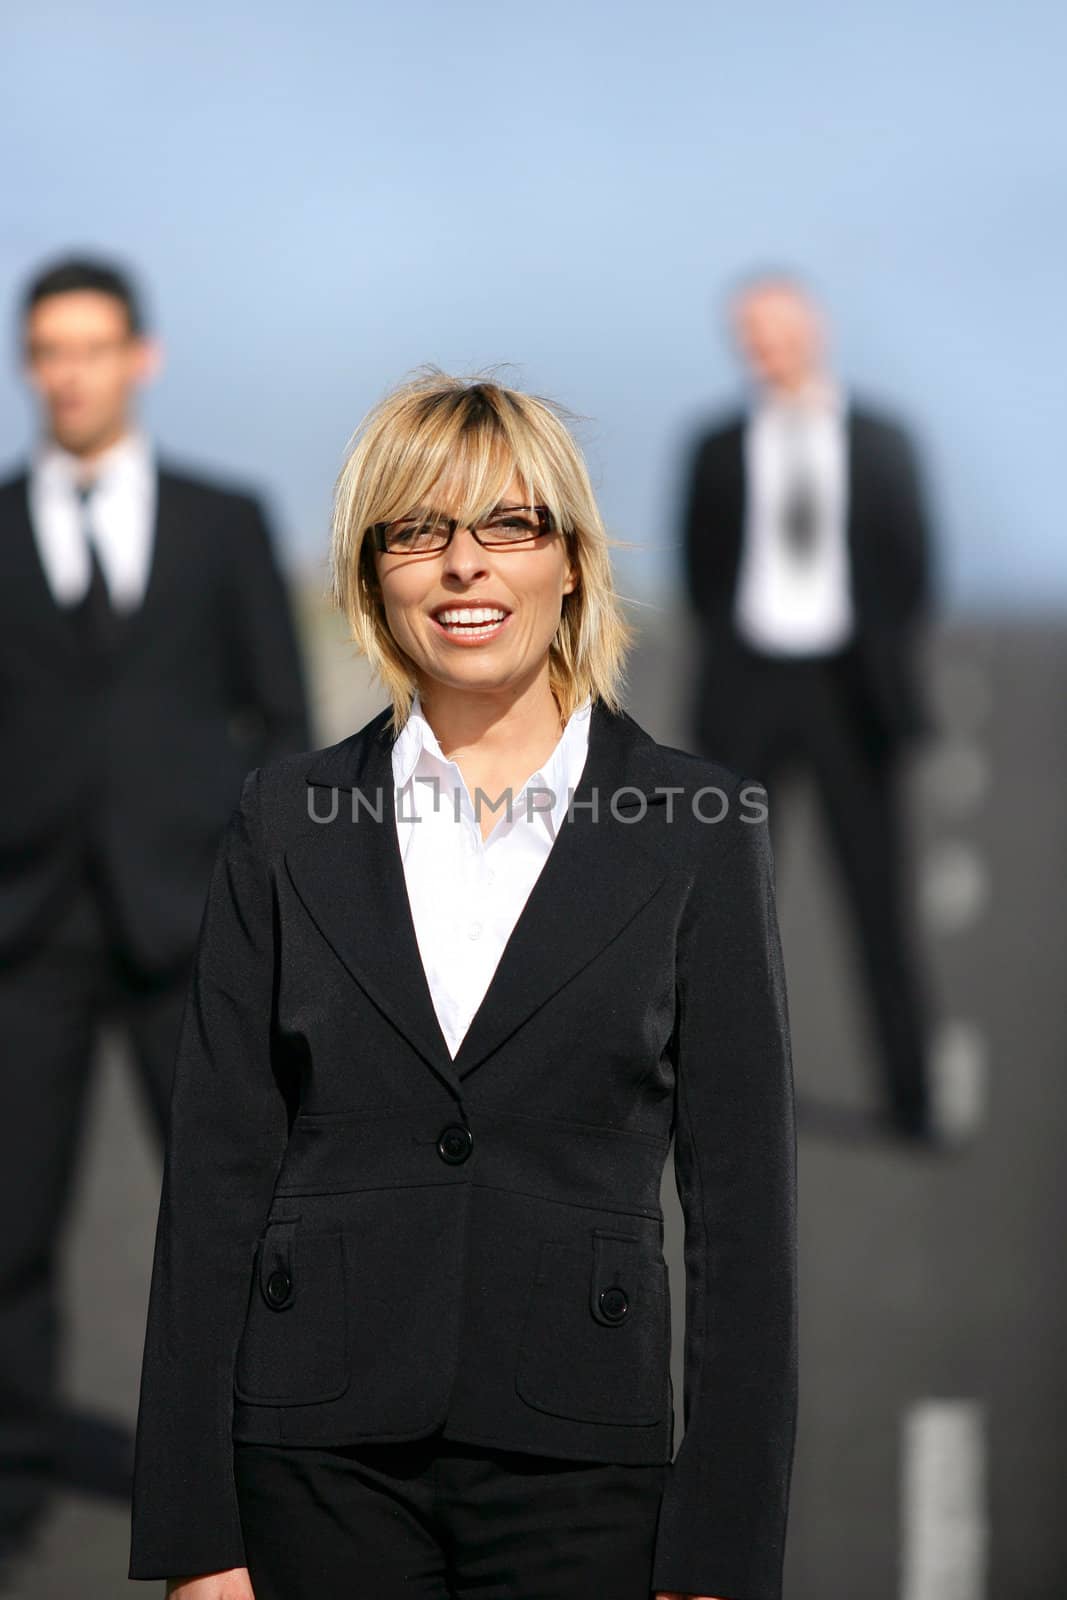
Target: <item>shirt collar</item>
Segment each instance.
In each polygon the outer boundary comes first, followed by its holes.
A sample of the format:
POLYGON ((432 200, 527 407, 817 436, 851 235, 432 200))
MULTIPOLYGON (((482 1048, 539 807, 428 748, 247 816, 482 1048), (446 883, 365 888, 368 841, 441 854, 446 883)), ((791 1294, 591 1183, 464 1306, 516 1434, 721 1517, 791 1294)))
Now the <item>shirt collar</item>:
POLYGON ((424 748, 441 760, 446 761, 431 727, 422 712, 420 696, 416 691, 408 717, 393 746, 392 759, 394 779, 398 787, 402 787, 410 780, 424 748))
MULTIPOLYGON (((587 696, 569 718, 557 744, 547 761, 528 778, 526 787, 547 788, 555 796, 551 810, 538 809, 537 814, 551 823, 550 830, 554 838, 570 801, 569 787, 576 787, 588 747, 589 720, 591 712, 591 697, 587 696)), ((438 739, 422 710, 420 694, 416 691, 408 718, 393 747, 393 775, 399 789, 410 780, 424 751, 445 766, 453 765, 441 749, 438 739)), ((518 806, 517 795, 514 815, 525 815, 525 808, 518 806)))
POLYGON ((796 397, 788 397, 764 390, 758 398, 756 409, 759 415, 778 419, 824 415, 839 418, 844 414, 847 400, 843 385, 829 373, 814 378, 796 397))
MULTIPOLYGON (((94 483, 109 486, 120 483, 141 483, 149 477, 153 469, 153 454, 150 440, 142 429, 135 426, 93 461, 90 477, 94 483)), ((82 481, 84 469, 81 459, 53 439, 45 438, 37 447, 34 458, 34 473, 49 485, 72 489, 82 481)))

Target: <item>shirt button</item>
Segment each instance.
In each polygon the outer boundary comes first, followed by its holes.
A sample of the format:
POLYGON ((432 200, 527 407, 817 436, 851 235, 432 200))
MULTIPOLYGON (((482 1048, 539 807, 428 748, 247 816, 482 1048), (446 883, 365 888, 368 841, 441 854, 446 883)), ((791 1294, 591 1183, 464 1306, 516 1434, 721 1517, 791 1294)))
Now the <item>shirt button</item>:
POLYGON ((494 883, 496 876, 494 871, 490 869, 487 874, 487 881, 490 885, 494 883))
POLYGON ((477 939, 480 935, 482 931, 482 923, 479 921, 473 921, 468 926, 468 934, 471 939, 477 939))

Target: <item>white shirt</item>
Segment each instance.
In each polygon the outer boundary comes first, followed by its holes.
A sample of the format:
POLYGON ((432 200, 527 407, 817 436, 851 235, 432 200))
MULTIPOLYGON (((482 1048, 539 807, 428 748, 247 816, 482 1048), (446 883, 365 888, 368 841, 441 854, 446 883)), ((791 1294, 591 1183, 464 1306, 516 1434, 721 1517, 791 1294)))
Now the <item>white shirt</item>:
POLYGON ((766 399, 754 409, 745 431, 746 512, 734 615, 737 629, 755 648, 771 653, 805 655, 832 651, 847 643, 854 626, 847 533, 847 443, 845 403, 837 388, 824 384, 800 400, 766 399), (802 462, 815 500, 817 537, 813 558, 801 562, 792 555, 783 535, 783 514, 793 462, 802 462))
MULTIPOLYGON (((576 708, 549 759, 511 796, 510 821, 505 797, 492 830, 484 843, 471 796, 457 763, 445 756, 416 696, 409 717, 392 748, 392 766, 396 789, 396 820, 408 895, 420 953, 436 1013, 453 1059, 487 990, 505 946, 549 854, 587 757, 591 699, 576 708)), ((495 798, 480 799, 481 816, 495 798)))
POLYGON ((150 442, 140 430, 132 430, 93 462, 90 475, 95 485, 85 513, 76 491, 84 470, 78 458, 49 439, 38 446, 31 466, 29 493, 31 518, 42 565, 57 605, 75 605, 87 592, 90 574, 89 556, 83 531, 83 519, 87 513, 112 602, 117 610, 132 610, 143 601, 151 562, 157 497, 157 473, 150 442))

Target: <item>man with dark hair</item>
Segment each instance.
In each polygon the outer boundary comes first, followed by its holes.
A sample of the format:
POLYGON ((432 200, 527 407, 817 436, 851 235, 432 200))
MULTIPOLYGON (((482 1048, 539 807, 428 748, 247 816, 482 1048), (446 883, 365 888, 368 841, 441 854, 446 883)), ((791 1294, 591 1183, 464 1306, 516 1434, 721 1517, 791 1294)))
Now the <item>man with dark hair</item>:
POLYGON ((932 594, 930 539, 914 449, 899 424, 846 395, 827 367, 823 316, 810 290, 793 274, 773 270, 739 279, 730 298, 733 330, 754 385, 752 405, 701 435, 694 452, 685 498, 682 533, 688 594, 701 627, 703 660, 690 710, 694 740, 705 753, 763 781, 771 797, 772 834, 781 842, 775 800, 786 770, 807 770, 814 779, 855 922, 878 1033, 891 1128, 907 1138, 932 1135, 926 1005, 910 910, 901 798, 901 755, 930 728, 915 657, 932 594))
POLYGON ((160 459, 134 416, 135 393, 160 367, 159 345, 147 332, 139 296, 127 276, 108 262, 72 258, 52 265, 30 283, 23 298, 21 331, 26 374, 40 402, 41 433, 30 460, 0 486, 0 734, 7 778, 0 801, 0 1036, 4 1041, 0 1230, 0 1555, 25 1543, 56 1473, 105 1476, 105 1446, 120 1489, 133 1459, 126 1433, 70 1416, 58 1403, 57 1249, 71 1189, 91 1055, 100 1022, 119 1022, 128 1037, 151 1123, 162 1144, 183 1003, 217 841, 250 767, 311 746, 304 678, 291 609, 257 498, 201 480, 160 459))
POLYGON ((124 309, 127 334, 135 340, 147 339, 146 319, 139 292, 128 275, 111 263, 91 258, 71 257, 59 261, 38 273, 26 286, 22 304, 22 331, 27 331, 35 308, 43 301, 62 294, 94 293, 104 295, 117 302, 124 309))

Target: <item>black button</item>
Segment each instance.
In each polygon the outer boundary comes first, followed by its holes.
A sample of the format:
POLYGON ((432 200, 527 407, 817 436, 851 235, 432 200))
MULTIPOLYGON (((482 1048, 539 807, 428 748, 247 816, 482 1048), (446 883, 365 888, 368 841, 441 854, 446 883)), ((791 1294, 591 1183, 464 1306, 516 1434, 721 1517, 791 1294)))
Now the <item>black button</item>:
POLYGON ((599 1297, 599 1304, 602 1314, 607 1321, 614 1323, 622 1322, 628 1312, 629 1306, 628 1297, 622 1288, 616 1286, 607 1288, 601 1291, 599 1297))
POLYGON ((459 1164, 467 1160, 473 1148, 473 1137, 470 1129, 464 1125, 454 1124, 443 1129, 437 1140, 437 1149, 442 1159, 448 1164, 459 1164))
POLYGON ((291 1280, 285 1272, 280 1270, 275 1270, 269 1276, 266 1287, 268 1299, 275 1305, 283 1305, 290 1295, 291 1287, 291 1280))

